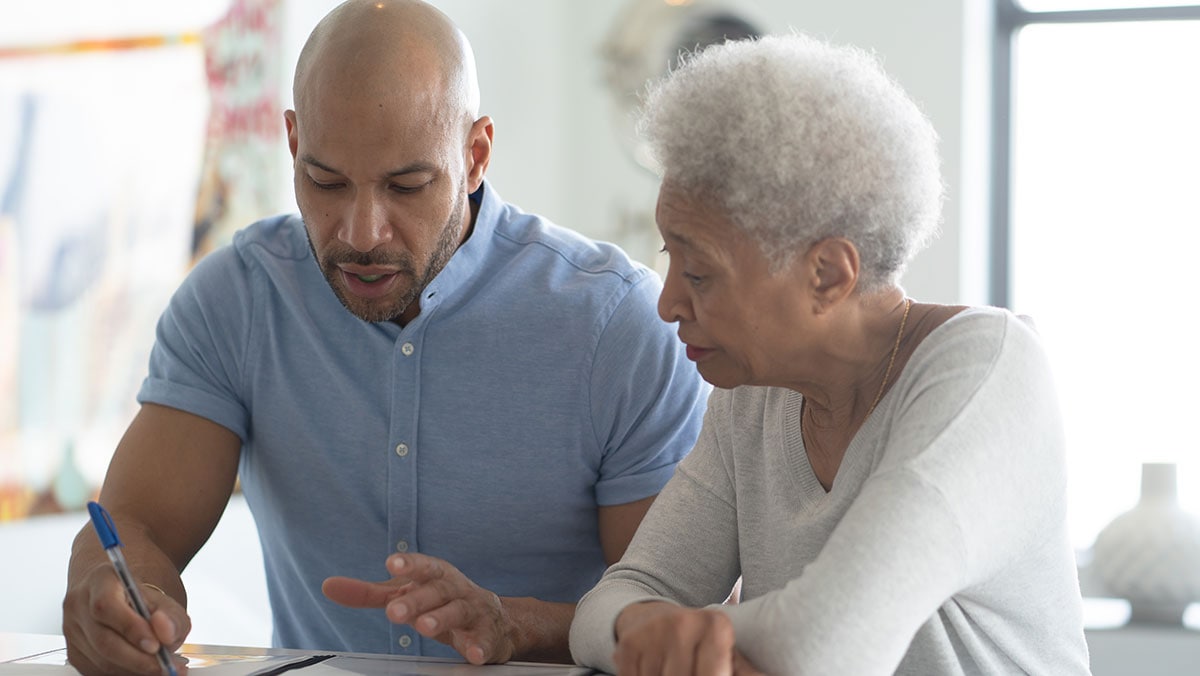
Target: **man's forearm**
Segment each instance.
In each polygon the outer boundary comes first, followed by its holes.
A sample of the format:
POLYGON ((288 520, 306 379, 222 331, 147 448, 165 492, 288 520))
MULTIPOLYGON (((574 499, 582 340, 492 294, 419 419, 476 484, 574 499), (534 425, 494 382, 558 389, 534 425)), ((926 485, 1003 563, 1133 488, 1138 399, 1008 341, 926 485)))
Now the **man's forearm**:
POLYGON ((528 597, 501 597, 501 602, 514 628, 514 660, 527 661, 570 663, 572 659, 569 648, 569 629, 575 613, 576 604, 547 602, 528 597))

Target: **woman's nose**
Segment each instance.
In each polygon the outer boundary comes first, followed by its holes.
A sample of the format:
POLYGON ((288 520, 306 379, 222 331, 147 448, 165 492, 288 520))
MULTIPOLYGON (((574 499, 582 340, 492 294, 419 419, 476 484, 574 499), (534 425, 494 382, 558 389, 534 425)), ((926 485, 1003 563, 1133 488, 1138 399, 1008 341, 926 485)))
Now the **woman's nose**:
POLYGON ((691 319, 691 314, 690 300, 683 286, 683 282, 680 276, 671 265, 666 276, 657 306, 658 314, 663 321, 670 323, 691 319))

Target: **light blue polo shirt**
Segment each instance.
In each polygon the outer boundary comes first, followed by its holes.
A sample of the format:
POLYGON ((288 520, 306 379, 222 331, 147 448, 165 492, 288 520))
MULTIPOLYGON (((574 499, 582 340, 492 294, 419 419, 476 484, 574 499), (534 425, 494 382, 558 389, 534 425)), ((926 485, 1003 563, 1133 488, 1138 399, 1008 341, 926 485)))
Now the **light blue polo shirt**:
POLYGON ((398 550, 443 557, 496 594, 574 603, 600 578, 605 566, 598 537, 597 506, 628 503, 657 493, 696 440, 708 391, 673 333, 655 314, 660 279, 610 244, 596 243, 502 202, 487 183, 473 197, 481 203, 473 233, 421 295, 421 314, 408 325, 363 322, 342 308, 312 258, 299 216, 280 216, 256 223, 236 235, 231 245, 206 256, 182 284, 162 317, 139 400, 186 410, 226 426, 243 440, 239 477, 260 532, 274 621, 274 643, 281 647, 362 652, 458 656, 452 649, 387 620, 382 609, 348 609, 329 602, 319 588, 328 575, 386 580, 385 558, 398 550))

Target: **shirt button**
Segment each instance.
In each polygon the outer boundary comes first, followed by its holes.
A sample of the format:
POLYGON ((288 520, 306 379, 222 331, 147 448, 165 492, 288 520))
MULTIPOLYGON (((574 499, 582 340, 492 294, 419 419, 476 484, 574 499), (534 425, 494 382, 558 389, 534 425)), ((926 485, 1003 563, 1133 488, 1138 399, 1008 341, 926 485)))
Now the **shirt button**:
POLYGON ((407 552, 409 548, 409 545, 406 540, 399 540, 396 545, 396 550, 402 553, 407 552))
POLYGON ((398 456, 403 457, 407 456, 409 452, 409 448, 405 443, 401 443, 396 446, 395 451, 398 456))
POLYGON ((415 348, 411 342, 407 342, 401 345, 401 349, 402 353, 406 356, 411 356, 413 353, 415 348))
POLYGON ((399 647, 407 649, 411 645, 412 641, 411 637, 407 635, 403 635, 399 637, 398 641, 399 647))

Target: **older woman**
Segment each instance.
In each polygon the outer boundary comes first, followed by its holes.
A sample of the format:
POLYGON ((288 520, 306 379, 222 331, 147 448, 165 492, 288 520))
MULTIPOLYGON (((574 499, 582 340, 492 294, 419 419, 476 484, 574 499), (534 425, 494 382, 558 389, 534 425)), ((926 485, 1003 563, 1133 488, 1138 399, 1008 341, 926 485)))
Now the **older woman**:
POLYGON ((700 52, 651 91, 642 127, 664 171, 656 216, 671 262, 658 308, 664 321, 679 323, 678 334, 703 377, 714 385, 701 437, 646 517, 628 551, 580 603, 570 636, 573 654, 580 663, 624 674, 752 673, 797 674, 1088 674, 1076 569, 1065 526, 1064 444, 1055 394, 1043 349, 1031 328, 1006 310, 922 304, 907 297, 897 283, 906 264, 935 232, 942 198, 934 130, 918 108, 867 54, 796 34, 727 44, 700 52), (739 575, 743 579, 741 604, 720 605, 739 575))

